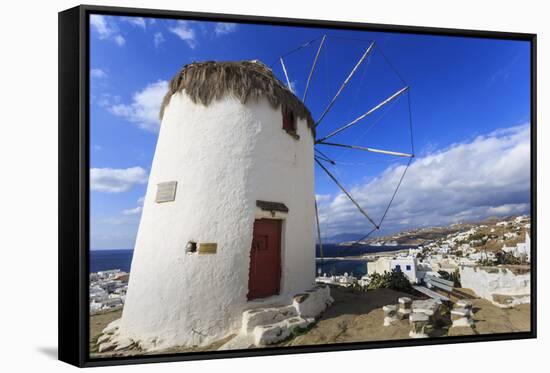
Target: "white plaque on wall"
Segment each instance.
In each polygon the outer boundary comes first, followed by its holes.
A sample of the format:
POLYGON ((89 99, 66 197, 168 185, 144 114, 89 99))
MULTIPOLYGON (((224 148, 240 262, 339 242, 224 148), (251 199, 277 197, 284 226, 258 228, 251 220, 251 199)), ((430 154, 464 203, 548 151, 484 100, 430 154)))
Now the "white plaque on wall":
POLYGON ((177 185, 177 181, 166 182, 158 183, 157 185, 156 202, 159 203, 170 202, 175 200, 176 191, 177 185))

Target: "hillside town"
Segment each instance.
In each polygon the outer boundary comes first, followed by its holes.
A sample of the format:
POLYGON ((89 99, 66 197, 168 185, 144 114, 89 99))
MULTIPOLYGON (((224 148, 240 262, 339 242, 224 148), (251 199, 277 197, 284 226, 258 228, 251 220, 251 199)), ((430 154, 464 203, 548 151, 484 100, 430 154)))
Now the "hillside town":
POLYGON ((91 315, 101 312, 119 309, 123 306, 125 299, 128 285, 129 273, 116 269, 90 273, 89 299, 90 303, 89 309, 91 315))
POLYGON ((358 287, 368 290, 372 274, 382 274, 396 271, 404 274, 416 291, 436 299, 448 299, 430 290, 435 286, 425 279, 442 278, 446 280, 453 279, 456 284, 467 285, 478 295, 487 299, 497 305, 505 307, 529 302, 530 284, 529 277, 531 256, 530 229, 530 216, 524 215, 499 220, 493 219, 477 224, 455 224, 448 228, 449 233, 443 235, 445 228, 426 228, 398 234, 389 238, 376 240, 370 244, 375 246, 381 242, 400 242, 400 245, 412 240, 422 240, 421 244, 407 249, 384 253, 366 254, 362 256, 367 262, 367 275, 357 278, 347 273, 340 275, 329 275, 325 273, 316 278, 316 282, 345 287, 358 287), (429 238, 421 239, 422 235, 428 235, 429 238))

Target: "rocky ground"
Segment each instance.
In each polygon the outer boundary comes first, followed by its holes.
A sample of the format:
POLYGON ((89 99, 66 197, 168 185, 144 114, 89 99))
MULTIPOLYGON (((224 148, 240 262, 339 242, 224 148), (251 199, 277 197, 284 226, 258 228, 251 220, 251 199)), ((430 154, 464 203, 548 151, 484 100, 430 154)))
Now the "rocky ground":
POLYGON ((379 289, 363 292, 340 288, 331 288, 331 294, 335 300, 333 304, 321 317, 316 325, 305 333, 285 342, 279 345, 291 346, 336 343, 355 342, 379 340, 408 339, 409 327, 408 321, 400 321, 398 327, 383 327, 384 315, 382 309, 384 305, 397 303, 399 297, 411 297, 410 294, 395 291, 388 289, 379 289))
POLYGON ((136 355, 161 354, 167 354, 184 353, 208 351, 215 351, 230 339, 234 336, 233 335, 229 336, 210 345, 198 347, 197 346, 189 347, 176 347, 152 353, 148 353, 137 349, 132 349, 124 351, 99 353, 97 341, 103 330, 109 323, 121 317, 122 313, 122 309, 112 311, 90 316, 90 354, 92 358, 118 357, 136 355))
MULTIPOLYGON (((475 335, 491 334, 521 332, 526 332, 530 330, 531 321, 531 304, 523 304, 510 308, 501 308, 484 299, 471 299, 473 306, 473 310, 474 328, 453 328, 449 330, 448 336, 467 335, 475 335)), ((472 291, 468 289, 459 289, 461 292, 473 295, 472 291)))
POLYGON ((120 318, 122 314, 122 309, 119 309, 108 312, 104 312, 90 316, 90 350, 92 353, 96 353, 98 348, 97 344, 97 340, 100 335, 105 327, 111 322, 115 320, 120 318))
MULTIPOLYGON (((381 308, 385 305, 397 303, 397 298, 406 296, 416 300, 420 298, 408 294, 387 289, 370 290, 366 292, 341 288, 332 288, 331 292, 335 302, 319 319, 317 323, 310 329, 300 332, 283 342, 268 347, 309 345, 324 344, 409 339, 410 323, 406 320, 399 321, 387 327, 383 326, 384 313, 381 308)), ((472 299, 475 324, 473 328, 450 328, 450 322, 446 314, 429 336, 437 337, 502 333, 529 331, 530 327, 530 304, 525 304, 507 309, 500 308, 483 299, 472 299)), ((93 357, 105 357, 126 355, 145 354, 143 351, 135 350, 113 353, 98 354, 96 341, 104 327, 110 322, 120 317, 121 310, 92 316, 90 322, 90 349, 93 357)), ((228 337, 209 346, 195 347, 175 347, 168 350, 158 351, 154 353, 177 353, 211 351, 216 350, 233 336, 228 337)), ((469 292, 464 289, 459 289, 465 292, 469 292)))

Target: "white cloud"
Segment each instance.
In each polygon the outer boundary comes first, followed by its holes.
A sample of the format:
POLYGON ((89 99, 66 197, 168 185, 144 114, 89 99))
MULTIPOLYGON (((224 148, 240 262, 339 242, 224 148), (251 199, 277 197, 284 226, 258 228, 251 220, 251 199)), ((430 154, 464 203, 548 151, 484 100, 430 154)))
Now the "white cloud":
POLYGON ((215 27, 215 32, 216 36, 219 36, 231 33, 236 31, 237 27, 237 24, 233 23, 217 23, 215 27))
POLYGON ((101 93, 99 97, 97 98, 96 99, 97 104, 102 107, 108 107, 113 106, 119 103, 120 103, 121 99, 119 95, 113 95, 109 93, 101 93))
POLYGON ((317 203, 321 203, 329 201, 331 199, 331 195, 329 194, 317 194, 316 193, 315 198, 317 202, 317 203))
POLYGON ((146 29, 146 22, 144 18, 140 17, 126 17, 122 19, 124 20, 124 21, 134 26, 144 29, 146 29))
POLYGON ((145 201, 145 196, 141 196, 137 201, 137 205, 135 208, 127 209, 123 210, 122 213, 124 215, 136 215, 141 213, 143 209, 144 199, 145 201))
POLYGON ((140 167, 132 167, 124 169, 102 168, 92 168, 90 171, 90 189, 93 191, 111 193, 118 193, 127 191, 136 185, 146 183, 148 178, 146 170, 140 167))
POLYGON ((114 115, 122 117, 131 122, 136 124, 140 128, 152 131, 157 131, 159 127, 159 111, 162 100, 168 89, 168 81, 160 80, 146 86, 144 89, 135 93, 132 98, 132 102, 128 104, 116 104, 109 107, 109 111, 114 115))
POLYGON ((190 21, 185 21, 179 20, 174 27, 169 28, 170 31, 178 36, 182 40, 186 42, 191 49, 194 49, 198 44, 196 38, 196 34, 195 30, 191 26, 190 21))
POLYGON ((95 68, 90 70, 90 75, 92 78, 96 78, 100 79, 105 78, 107 77, 107 73, 101 69, 97 68, 95 68))
MULTIPOLYGON (((468 142, 454 144, 447 148, 416 159, 409 168, 400 189, 384 222, 383 227, 386 231, 395 231, 412 227, 444 225, 461 221, 481 220, 490 216, 528 213, 530 204, 530 129, 528 124, 504 129, 476 138, 468 142)), ((345 232, 368 232, 371 227, 368 222, 341 192, 328 199, 320 200, 320 218, 323 229, 323 235, 329 236, 345 232)), ((378 177, 366 183, 351 188, 351 193, 375 221, 379 221, 403 172, 405 165, 396 165, 388 168, 378 177)))
POLYGON ((125 38, 120 35, 116 35, 114 38, 115 43, 119 46, 123 46, 125 43, 125 38))
POLYGON ((104 16, 100 15, 91 15, 90 18, 90 25, 91 25, 93 29, 95 29, 98 34, 100 39, 105 39, 109 37, 114 31, 107 25, 107 22, 104 16))
POLYGON ((162 33, 160 32, 156 32, 154 35, 154 43, 155 47, 159 47, 165 40, 165 39, 162 33))
POLYGON ((124 36, 120 35, 118 27, 114 21, 109 17, 101 15, 94 15, 96 14, 90 16, 90 25, 92 29, 96 32, 100 40, 109 40, 114 41, 117 45, 121 46, 125 44, 124 36))
POLYGON ((92 216, 92 224, 94 228, 90 233, 90 242, 92 250, 101 249, 132 249, 135 243, 136 233, 138 229, 140 218, 140 214, 126 215, 120 215, 108 217, 104 216, 92 216))
POLYGON ((123 215, 133 215, 140 214, 142 210, 142 206, 137 206, 137 207, 130 209, 126 209, 122 211, 123 215))

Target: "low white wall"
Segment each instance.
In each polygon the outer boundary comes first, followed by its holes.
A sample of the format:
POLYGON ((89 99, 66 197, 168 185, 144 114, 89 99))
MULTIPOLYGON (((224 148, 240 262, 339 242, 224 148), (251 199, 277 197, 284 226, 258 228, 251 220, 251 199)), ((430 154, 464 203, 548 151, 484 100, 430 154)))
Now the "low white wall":
POLYGON ((461 284, 463 288, 467 288, 473 290, 478 296, 488 300, 499 306, 511 306, 522 303, 530 303, 530 272, 519 274, 515 273, 509 269, 496 267, 492 268, 465 266, 460 267, 461 284), (508 304, 502 304, 495 299, 494 295, 499 295, 512 297, 514 299, 508 304))

